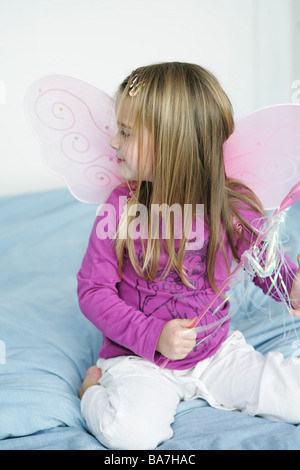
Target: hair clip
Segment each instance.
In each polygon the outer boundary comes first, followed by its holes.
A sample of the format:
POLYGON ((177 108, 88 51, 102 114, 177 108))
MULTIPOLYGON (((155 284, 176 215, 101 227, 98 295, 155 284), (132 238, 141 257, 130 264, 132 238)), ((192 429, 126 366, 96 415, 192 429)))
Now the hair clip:
POLYGON ((132 83, 129 88, 130 88, 129 92, 129 96, 134 97, 139 92, 141 88, 143 88, 145 84, 144 80, 138 81, 137 83, 138 76, 135 76, 135 77, 132 82, 132 83))

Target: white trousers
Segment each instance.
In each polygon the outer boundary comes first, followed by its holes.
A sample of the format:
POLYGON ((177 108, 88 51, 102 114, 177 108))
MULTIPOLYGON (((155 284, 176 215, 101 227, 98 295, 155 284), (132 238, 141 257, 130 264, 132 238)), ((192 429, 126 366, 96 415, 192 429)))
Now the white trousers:
POLYGON ((88 388, 82 398, 80 409, 90 431, 105 447, 113 449, 154 449, 162 442, 172 437, 172 424, 178 403, 182 400, 200 398, 205 399, 212 407, 238 411, 252 415, 257 415, 270 419, 298 424, 300 420, 300 358, 296 357, 285 359, 281 353, 272 352, 265 357, 246 342, 242 334, 237 331, 231 334, 214 356, 198 363, 195 367, 182 371, 162 369, 146 360, 133 356, 124 356, 107 360, 99 359, 96 365, 103 370, 99 384, 88 388))

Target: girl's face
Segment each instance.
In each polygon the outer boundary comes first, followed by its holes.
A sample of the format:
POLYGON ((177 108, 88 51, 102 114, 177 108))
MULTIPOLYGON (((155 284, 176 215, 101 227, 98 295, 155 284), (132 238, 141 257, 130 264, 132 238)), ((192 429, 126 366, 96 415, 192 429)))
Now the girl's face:
POLYGON ((118 123, 118 132, 115 137, 112 138, 110 142, 111 147, 115 149, 120 167, 120 174, 122 178, 134 181, 138 180, 139 176, 139 171, 141 171, 143 181, 152 181, 152 148, 150 135, 148 130, 144 126, 143 131, 143 143, 141 147, 138 138, 138 133, 136 129, 133 129, 133 124, 130 118, 129 107, 131 98, 128 98, 125 103, 122 109, 122 116, 118 112, 118 99, 116 107, 118 123))

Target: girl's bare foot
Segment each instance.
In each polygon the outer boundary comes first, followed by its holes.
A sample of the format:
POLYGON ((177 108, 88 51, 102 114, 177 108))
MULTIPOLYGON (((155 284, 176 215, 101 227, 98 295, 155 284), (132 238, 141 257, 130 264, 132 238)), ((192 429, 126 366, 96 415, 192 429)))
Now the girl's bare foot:
POLYGON ((91 366, 87 371, 83 382, 79 391, 79 398, 82 399, 82 397, 86 390, 90 387, 94 385, 98 385, 98 382, 102 375, 101 369, 96 366, 91 366))

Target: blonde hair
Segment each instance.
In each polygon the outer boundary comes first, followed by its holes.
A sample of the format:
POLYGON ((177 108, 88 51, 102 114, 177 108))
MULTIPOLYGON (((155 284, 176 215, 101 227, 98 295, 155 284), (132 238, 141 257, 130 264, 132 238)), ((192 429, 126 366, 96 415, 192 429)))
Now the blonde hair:
MULTIPOLYGON (((168 204, 169 207, 176 203, 183 208, 185 204, 192 204, 194 215, 196 204, 203 204, 205 219, 210 232, 207 259, 207 274, 212 287, 216 289, 214 278, 215 261, 218 250, 222 250, 229 269, 222 243, 224 238, 222 234, 226 234, 234 257, 238 259, 234 241, 236 230, 232 220, 234 215, 248 230, 252 230, 238 212, 240 202, 262 213, 262 209, 254 194, 245 186, 238 182, 226 178, 223 159, 223 144, 233 132, 234 122, 231 103, 214 75, 204 68, 194 64, 175 62, 169 62, 142 67, 135 70, 120 85, 117 95, 120 115, 122 115, 122 106, 129 103, 133 128, 143 149, 143 129, 146 127, 150 134, 152 143, 152 182, 143 180, 143 171, 142 167, 135 192, 128 204, 142 203, 150 210, 150 204, 168 204)), ((139 260, 135 251, 134 240, 129 238, 125 240, 117 236, 116 247, 120 275, 122 271, 124 250, 126 244, 131 262, 138 275, 150 280, 157 274, 160 248, 159 240, 148 238, 146 247, 142 240, 143 252, 143 261, 139 260)), ((174 247, 174 234, 172 230, 170 239, 165 240, 169 261, 164 272, 165 276, 172 266, 185 284, 191 287, 183 268, 186 240, 182 237, 177 254, 174 247)), ((127 221, 121 218, 120 225, 129 224, 133 218, 128 217, 127 221)))

